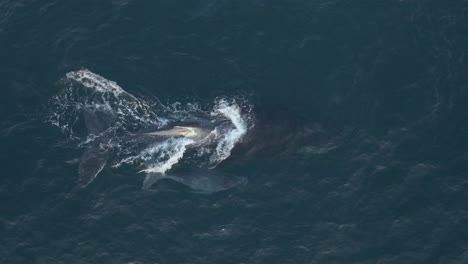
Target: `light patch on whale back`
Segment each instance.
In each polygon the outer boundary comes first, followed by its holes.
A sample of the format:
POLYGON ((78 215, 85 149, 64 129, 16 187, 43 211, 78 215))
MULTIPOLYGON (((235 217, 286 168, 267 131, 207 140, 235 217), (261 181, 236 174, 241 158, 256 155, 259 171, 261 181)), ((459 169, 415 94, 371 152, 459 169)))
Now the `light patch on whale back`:
POLYGON ((188 138, 197 138, 201 134, 201 130, 200 128, 190 127, 174 126, 176 127, 170 129, 157 131, 146 133, 144 134, 146 135, 161 136, 165 136, 169 137, 174 136, 182 136, 188 138))

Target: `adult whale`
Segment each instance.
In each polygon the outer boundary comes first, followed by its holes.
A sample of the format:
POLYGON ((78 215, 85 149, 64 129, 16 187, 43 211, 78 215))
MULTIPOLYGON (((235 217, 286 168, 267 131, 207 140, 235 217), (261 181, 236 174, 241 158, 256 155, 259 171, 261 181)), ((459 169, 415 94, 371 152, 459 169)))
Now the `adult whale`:
MULTIPOLYGON (((329 130, 324 127, 325 122, 300 117, 283 108, 267 106, 255 111, 255 126, 248 130, 241 141, 235 145, 229 160, 240 161, 253 160, 259 157, 277 157, 281 155, 286 156, 305 146, 320 146, 326 144, 330 136, 329 130)), ((230 132, 234 125, 232 120, 222 116, 202 115, 191 115, 177 120, 173 120, 163 127, 148 128, 138 133, 125 135, 120 140, 137 142, 144 145, 162 143, 171 138, 181 138, 191 140, 187 146, 190 150, 204 147, 214 143, 217 135, 230 132)), ((99 135, 85 150, 81 158, 79 169, 79 183, 83 188, 92 182, 105 166, 109 159, 110 150, 99 146, 105 144, 111 135, 106 136, 106 130, 114 120, 112 112, 97 108, 88 108, 83 110, 83 115, 86 126, 91 134, 99 135)), ((188 186, 195 191, 207 193, 225 190, 246 182, 245 178, 226 174, 218 169, 200 169, 197 165, 181 170, 171 170, 167 173, 155 172, 148 173, 142 187, 147 189, 160 180, 172 180, 188 186)))
POLYGON ((73 138, 80 141, 79 146, 85 148, 79 163, 79 185, 83 187, 88 186, 107 165, 118 167, 124 164, 136 165, 142 171, 148 173, 147 184, 173 175, 172 179, 195 188, 195 181, 186 180, 191 176, 175 175, 177 167, 189 165, 196 167, 200 166, 211 170, 204 174, 214 183, 226 182, 215 179, 216 172, 220 171, 217 165, 224 160, 222 167, 228 164, 240 165, 229 161, 256 161, 255 157, 275 157, 279 155, 286 156, 292 151, 311 144, 319 144, 327 135, 319 122, 310 122, 280 108, 256 104, 253 114, 251 104, 243 100, 217 98, 210 112, 205 112, 196 105, 189 104, 180 108, 180 102, 167 107, 157 100, 157 104, 143 98, 138 98, 127 92, 116 83, 88 70, 84 69, 67 73, 63 82, 67 87, 49 101, 52 107, 48 122, 58 127, 73 138), (88 135, 82 133, 82 122, 87 127, 88 135))

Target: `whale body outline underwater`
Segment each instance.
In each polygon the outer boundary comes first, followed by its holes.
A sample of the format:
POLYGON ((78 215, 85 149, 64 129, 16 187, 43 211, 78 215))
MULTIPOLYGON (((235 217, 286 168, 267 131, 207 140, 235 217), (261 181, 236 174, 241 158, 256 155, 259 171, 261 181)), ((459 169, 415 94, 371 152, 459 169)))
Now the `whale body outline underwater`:
POLYGON ((71 138, 78 139, 78 146, 84 148, 78 167, 78 183, 83 189, 93 182, 106 166, 117 168, 124 164, 135 164, 146 167, 138 171, 146 173, 142 188, 147 189, 160 180, 166 179, 181 183, 198 192, 210 193, 225 190, 246 183, 246 178, 219 172, 214 170, 218 164, 229 157, 232 149, 254 125, 250 104, 242 110, 236 100, 223 98, 215 100, 214 108, 209 112, 203 110, 190 104, 190 109, 179 110, 175 108, 171 115, 163 117, 152 109, 153 105, 127 92, 115 83, 88 70, 80 70, 68 73, 62 81, 66 88, 50 100, 51 110, 48 121, 59 128, 71 138), (209 157, 206 163, 189 169, 172 171, 174 165, 180 162, 188 149, 198 150, 197 156, 209 157), (143 150, 138 150, 136 154, 128 150, 122 151, 121 147, 129 142, 134 146, 143 146, 143 150), (87 131, 85 138, 76 136, 76 125, 83 122, 87 131), (131 154, 110 165, 112 157, 115 151, 131 154), (133 122, 141 125, 138 132, 121 128, 133 122))

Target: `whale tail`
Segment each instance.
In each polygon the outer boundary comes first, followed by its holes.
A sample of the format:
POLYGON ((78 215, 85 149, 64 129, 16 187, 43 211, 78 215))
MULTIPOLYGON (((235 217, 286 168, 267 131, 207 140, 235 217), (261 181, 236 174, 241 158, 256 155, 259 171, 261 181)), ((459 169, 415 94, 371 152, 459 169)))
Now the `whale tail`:
MULTIPOLYGON (((109 151, 100 147, 102 140, 93 140, 93 143, 86 147, 81 157, 79 165, 79 184, 81 187, 85 187, 92 182, 105 166, 109 157, 109 151)), ((105 132, 115 120, 115 116, 110 111, 99 108, 84 108, 83 113, 84 122, 89 133, 97 136, 105 132)))

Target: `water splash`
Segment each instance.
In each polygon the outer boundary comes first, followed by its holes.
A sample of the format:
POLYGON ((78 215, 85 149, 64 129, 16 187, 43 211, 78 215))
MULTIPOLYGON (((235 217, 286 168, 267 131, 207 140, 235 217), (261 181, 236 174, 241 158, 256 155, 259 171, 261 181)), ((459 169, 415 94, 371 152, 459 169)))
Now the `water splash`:
POLYGON ((186 150, 188 146, 194 143, 194 141, 190 139, 184 138, 172 138, 161 144, 156 145, 151 148, 151 151, 154 151, 156 153, 160 153, 157 157, 156 161, 151 163, 151 164, 148 168, 141 170, 141 172, 150 173, 159 173, 163 174, 167 171, 171 169, 183 157, 186 150))
POLYGON ((231 152, 234 147, 242 138, 246 133, 251 125, 254 125, 248 123, 249 119, 242 115, 241 107, 233 100, 229 101, 225 99, 219 99, 216 103, 214 108, 211 113, 211 116, 215 116, 222 115, 230 120, 234 126, 234 129, 220 133, 218 143, 215 150, 214 154, 210 158, 210 165, 213 167, 230 156, 231 152))
POLYGON ((214 100, 212 109, 204 109, 196 102, 181 103, 177 102, 168 106, 143 98, 138 98, 126 91, 116 83, 88 70, 84 69, 77 71, 69 72, 60 82, 64 87, 58 94, 49 100, 50 112, 48 116, 48 122, 57 127, 79 147, 89 147, 98 142, 100 147, 113 153, 113 168, 117 168, 125 164, 133 165, 140 168, 140 172, 164 174, 180 161, 187 160, 196 163, 200 166, 214 167, 230 156, 231 151, 253 125, 253 119, 251 113, 252 107, 244 100, 237 100, 226 98, 214 100), (173 121, 184 119, 189 116, 203 116, 207 118, 221 117, 231 122, 227 125, 219 126, 211 132, 207 138, 197 143, 189 138, 179 137, 173 137, 155 142, 148 142, 143 146, 128 139, 129 135, 134 135, 150 127, 161 127, 173 121), (96 134, 87 133, 81 122, 83 109, 94 109, 111 112, 115 119, 104 132, 96 134), (187 148, 198 144, 195 152, 187 156, 187 148))

